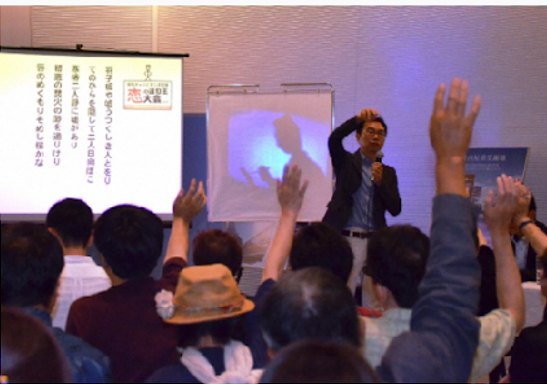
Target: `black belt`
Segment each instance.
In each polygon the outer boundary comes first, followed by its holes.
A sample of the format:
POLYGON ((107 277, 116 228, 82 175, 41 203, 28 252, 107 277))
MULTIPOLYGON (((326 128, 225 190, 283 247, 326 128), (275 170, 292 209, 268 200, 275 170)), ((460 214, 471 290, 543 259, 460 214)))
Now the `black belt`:
POLYGON ((359 232, 344 230, 342 230, 342 235, 347 237, 351 237, 363 239, 368 239, 372 237, 373 236, 373 232, 359 232))

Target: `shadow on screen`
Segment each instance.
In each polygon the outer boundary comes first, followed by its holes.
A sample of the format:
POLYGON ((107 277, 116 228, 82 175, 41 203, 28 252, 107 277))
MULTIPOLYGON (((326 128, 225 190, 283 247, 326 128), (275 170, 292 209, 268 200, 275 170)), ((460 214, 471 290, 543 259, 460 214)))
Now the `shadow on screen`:
POLYGON ((329 156, 327 144, 320 132, 326 128, 321 124, 287 114, 264 111, 251 111, 234 117, 230 121, 229 147, 228 154, 229 172, 232 182, 245 185, 247 190, 252 189, 275 190, 277 180, 282 178, 283 170, 286 165, 298 164, 302 169, 304 178, 310 180, 310 187, 317 183, 321 183, 327 176, 329 156))

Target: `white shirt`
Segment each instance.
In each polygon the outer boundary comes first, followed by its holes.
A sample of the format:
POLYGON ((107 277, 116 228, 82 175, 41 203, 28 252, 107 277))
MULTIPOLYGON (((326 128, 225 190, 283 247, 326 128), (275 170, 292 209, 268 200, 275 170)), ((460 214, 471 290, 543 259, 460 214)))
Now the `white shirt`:
POLYGON ((513 243, 515 247, 515 254, 518 266, 520 270, 526 270, 527 260, 529 249, 530 241, 524 237, 521 237, 520 241, 515 241, 513 238, 513 243))
POLYGON ((64 256, 65 265, 62 273, 58 290, 58 297, 52 314, 53 322, 53 326, 65 330, 68 313, 73 302, 82 297, 90 296, 105 291, 111 287, 111 282, 103 268, 96 265, 91 257, 81 256, 64 256))

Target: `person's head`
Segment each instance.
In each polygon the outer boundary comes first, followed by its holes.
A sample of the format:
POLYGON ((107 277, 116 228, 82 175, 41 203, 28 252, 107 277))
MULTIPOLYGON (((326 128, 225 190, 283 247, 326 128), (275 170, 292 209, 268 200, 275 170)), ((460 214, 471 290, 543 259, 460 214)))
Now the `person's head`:
POLYGON ((91 245, 93 229, 93 213, 91 209, 86 203, 81 200, 75 199, 65 199, 55 204, 50 210, 46 219, 46 224, 48 228, 61 242, 63 248, 87 248, 91 245))
POLYGON ((383 148, 388 131, 387 125, 381 116, 377 115, 375 118, 366 121, 357 129, 356 137, 361 147, 361 152, 366 155, 376 156, 374 155, 383 148))
POLYGON ((278 284, 264 299, 259 309, 260 321, 266 342, 273 353, 277 353, 280 349, 298 341, 311 338, 326 341, 344 343, 359 348, 362 341, 357 309, 353 298, 347 287, 346 283, 324 269, 315 267, 293 272, 283 277, 278 284))
POLYGON ((183 348, 192 347, 199 347, 201 341, 206 338, 217 345, 226 345, 231 339, 241 339, 242 317, 254 309, 254 304, 242 295, 231 272, 226 266, 219 264, 207 266, 198 266, 186 268, 181 272, 174 297, 171 293, 163 291, 156 296, 156 302, 158 313, 166 323, 179 326, 179 346, 183 348))
POLYGON ((125 280, 132 280, 150 276, 162 254, 163 248, 163 222, 149 210, 127 205, 110 208, 98 219, 95 228, 95 243, 106 264, 105 266, 112 270, 113 275, 125 280))
POLYGON ((233 236, 226 232, 218 230, 209 230, 198 235, 193 242, 193 261, 196 266, 204 266, 216 264, 223 264, 231 270, 233 276, 238 276, 242 268, 243 254, 242 248, 238 240, 233 236))
POLYGON ((18 307, 28 307, 41 306, 46 309, 50 309, 54 301, 58 284, 64 265, 63 249, 57 239, 49 232, 45 226, 27 223, 8 226, 2 228, 1 241, 1 302, 3 306, 18 307))
POLYGON ((410 226, 394 226, 377 231, 370 240, 368 247, 367 265, 364 272, 372 278, 376 293, 383 302, 390 301, 390 295, 398 307, 411 308, 419 298, 418 288, 425 274, 430 248, 430 239, 417 228, 410 226))
POLYGON ((294 239, 290 257, 290 263, 292 270, 296 271, 310 267, 319 267, 330 271, 346 283, 350 278, 353 262, 353 255, 351 247, 346 239, 338 232, 328 225, 321 223, 314 223, 311 225, 300 228, 294 239))
POLYGON ((16 310, 2 307, 1 312, 1 375, 6 377, 10 383, 73 383, 68 364, 52 333, 39 321, 16 310))
POLYGON ((294 344, 282 350, 273 360, 264 373, 260 383, 380 383, 379 379, 372 368, 364 359, 358 349, 342 344, 312 340, 306 340, 294 344))

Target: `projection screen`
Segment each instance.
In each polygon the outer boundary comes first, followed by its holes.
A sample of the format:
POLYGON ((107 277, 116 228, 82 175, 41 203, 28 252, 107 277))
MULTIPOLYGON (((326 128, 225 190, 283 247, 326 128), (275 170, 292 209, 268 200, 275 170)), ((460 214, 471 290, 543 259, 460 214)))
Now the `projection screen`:
POLYGON ((307 222, 321 220, 332 195, 332 169, 328 148, 328 140, 333 125, 333 90, 310 92, 250 93, 208 93, 208 166, 209 222, 223 221, 248 222, 278 219, 280 211, 276 193, 276 181, 282 178, 283 170, 286 165, 297 164, 303 169, 303 177, 311 182, 298 220, 307 222))
POLYGON ((182 183, 182 106, 183 58, 189 55, 174 55, 72 51, 21 50, 2 47, 0 57, 0 210, 1 221, 41 221, 54 203, 67 197, 83 199, 98 214, 115 205, 130 204, 148 208, 165 220, 172 219, 172 203, 182 183))

